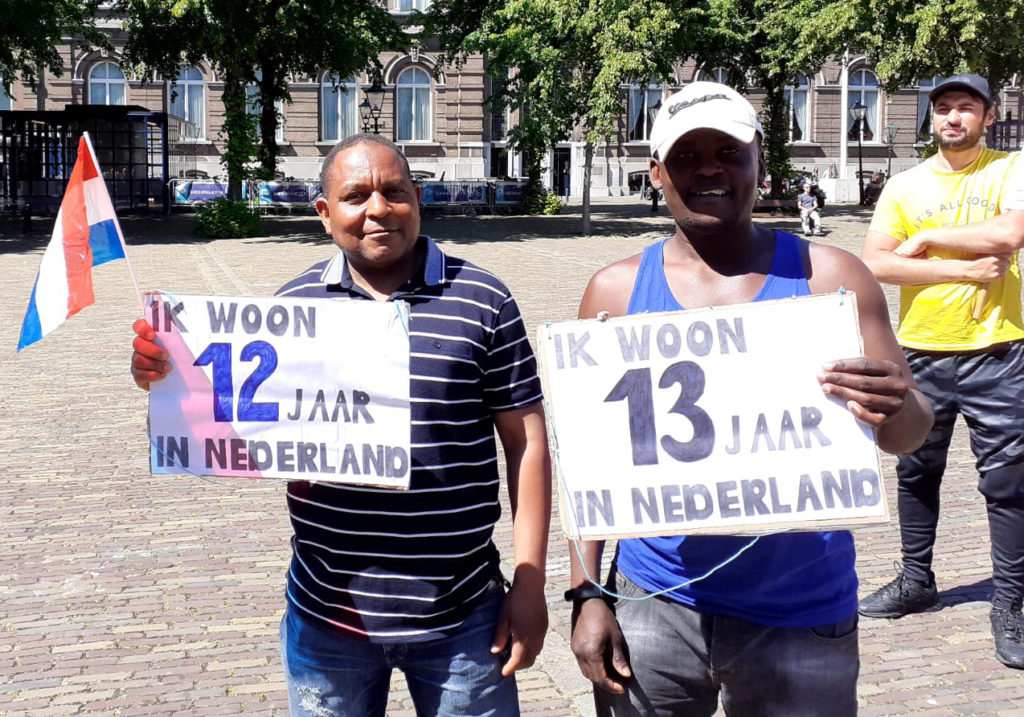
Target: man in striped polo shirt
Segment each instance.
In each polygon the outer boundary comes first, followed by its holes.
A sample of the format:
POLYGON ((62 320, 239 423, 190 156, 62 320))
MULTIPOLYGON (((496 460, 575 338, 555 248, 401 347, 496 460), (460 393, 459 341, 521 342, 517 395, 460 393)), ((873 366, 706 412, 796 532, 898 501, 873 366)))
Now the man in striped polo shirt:
MULTIPOLYGON (((514 671, 531 666, 546 636, 547 616, 543 587, 550 507, 550 465, 536 364, 516 302, 499 279, 470 263, 444 255, 429 237, 420 235, 419 190, 412 182, 407 161, 394 144, 376 135, 358 135, 339 142, 325 158, 321 178, 324 195, 316 204, 324 228, 341 250, 333 259, 314 265, 279 290, 281 296, 407 301, 410 311, 411 483, 408 492, 315 482, 290 482, 287 498, 294 536, 281 641, 292 715, 384 715, 392 668, 402 669, 419 715, 519 715, 514 671), (515 573, 507 595, 491 533, 500 513, 495 428, 504 449, 513 517, 515 573)), ((132 365, 134 380, 144 388, 168 375, 167 355, 144 320, 138 321, 132 365)))

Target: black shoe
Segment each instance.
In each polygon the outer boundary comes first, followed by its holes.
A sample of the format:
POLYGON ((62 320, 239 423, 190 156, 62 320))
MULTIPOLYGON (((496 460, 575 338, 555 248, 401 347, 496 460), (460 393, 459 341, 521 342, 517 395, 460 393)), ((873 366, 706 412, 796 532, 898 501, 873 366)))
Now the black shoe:
POLYGON ((938 593, 934 581, 928 583, 907 578, 901 569, 896 579, 860 601, 859 612, 862 616, 876 618, 900 618, 908 614, 931 611, 938 606, 938 593))
POLYGON ((1008 608, 993 607, 990 613, 990 618, 995 644, 995 648, 997 659, 1006 666, 1017 669, 1024 669, 1024 617, 1019 603, 1014 607, 1008 608))

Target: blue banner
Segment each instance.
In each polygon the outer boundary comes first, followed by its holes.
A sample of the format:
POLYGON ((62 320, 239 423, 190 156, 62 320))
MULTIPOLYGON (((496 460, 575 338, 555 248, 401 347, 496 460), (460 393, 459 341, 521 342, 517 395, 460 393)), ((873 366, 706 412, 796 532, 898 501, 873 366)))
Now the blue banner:
POLYGON ((259 186, 258 200, 260 204, 308 204, 311 200, 310 184, 302 182, 261 182, 259 186))
POLYGON ((227 197, 227 186, 218 183, 206 181, 186 181, 174 186, 173 193, 173 202, 178 203, 190 203, 212 201, 219 198, 227 197))

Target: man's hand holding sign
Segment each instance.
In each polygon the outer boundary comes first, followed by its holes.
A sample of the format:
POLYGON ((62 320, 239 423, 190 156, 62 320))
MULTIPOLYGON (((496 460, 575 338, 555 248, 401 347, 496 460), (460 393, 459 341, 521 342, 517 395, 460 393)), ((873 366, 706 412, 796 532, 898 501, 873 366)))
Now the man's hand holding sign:
MULTIPOLYGON (((599 714, 715 714, 720 697, 727 714, 856 714, 857 643, 854 553, 851 533, 817 528, 810 515, 834 511, 841 522, 884 503, 870 436, 889 453, 911 450, 920 444, 933 423, 930 408, 917 391, 891 330, 884 295, 868 269, 851 254, 753 224, 750 213, 764 169, 756 111, 737 92, 721 84, 696 82, 663 100, 651 133, 651 178, 672 212, 676 233, 635 256, 600 269, 586 288, 578 314, 581 319, 630 316, 630 323, 609 321, 625 331, 595 363, 616 361, 625 383, 593 389, 601 408, 645 403, 654 410, 628 413, 638 464, 625 473, 592 479, 632 485, 625 506, 608 510, 643 538, 621 538, 608 582, 617 596, 614 607, 590 583, 600 581, 602 541, 585 542, 572 563, 573 649, 583 673, 594 682, 599 714), (806 520, 802 531, 755 536, 673 534, 713 519, 720 530, 748 533, 806 520), (666 359, 645 373, 622 374, 646 367, 623 357, 637 358, 645 324, 650 326, 650 355, 666 359), (643 471, 664 463, 671 467, 647 486, 643 471), (828 311, 801 319, 789 311, 814 306, 828 311), (772 302, 814 294, 826 297, 772 302), (797 487, 790 503, 785 485, 797 487)), ((601 527, 604 494, 586 495, 577 514, 601 527)), ((580 366, 557 375, 557 356, 547 369, 550 381, 570 380, 580 366)), ((582 363, 577 328, 575 354, 563 349, 563 361, 582 363)), ((612 456, 607 436, 590 442, 612 456)), ((568 458, 555 424, 560 464, 568 458)))
POLYGON ((590 538, 693 533, 761 533, 789 529, 826 529, 888 519, 873 429, 901 409, 908 389, 894 364, 864 357, 834 361, 834 357, 861 354, 855 295, 846 293, 669 313, 641 314, 602 321, 581 321, 542 326, 538 333, 562 481, 563 516, 570 536, 590 538))
MULTIPOLYGON (((150 393, 150 428, 153 472, 313 480, 406 488, 409 484, 410 454, 409 363, 408 308, 404 302, 359 302, 322 299, 272 299, 152 295, 147 312, 174 369, 165 380, 154 384, 150 393)), ((136 343, 150 350, 141 336, 136 343)))

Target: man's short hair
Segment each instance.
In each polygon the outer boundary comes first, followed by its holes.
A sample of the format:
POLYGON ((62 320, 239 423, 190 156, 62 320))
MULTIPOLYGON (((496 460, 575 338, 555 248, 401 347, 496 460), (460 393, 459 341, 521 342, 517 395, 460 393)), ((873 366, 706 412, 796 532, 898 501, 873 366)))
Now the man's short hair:
POLYGON ((377 134, 363 133, 349 136, 335 144, 326 156, 322 164, 320 175, 321 190, 326 196, 330 171, 337 156, 349 148, 362 144, 376 144, 387 148, 394 152, 400 159, 407 179, 412 183, 411 171, 407 158, 399 147, 390 140, 377 134))

